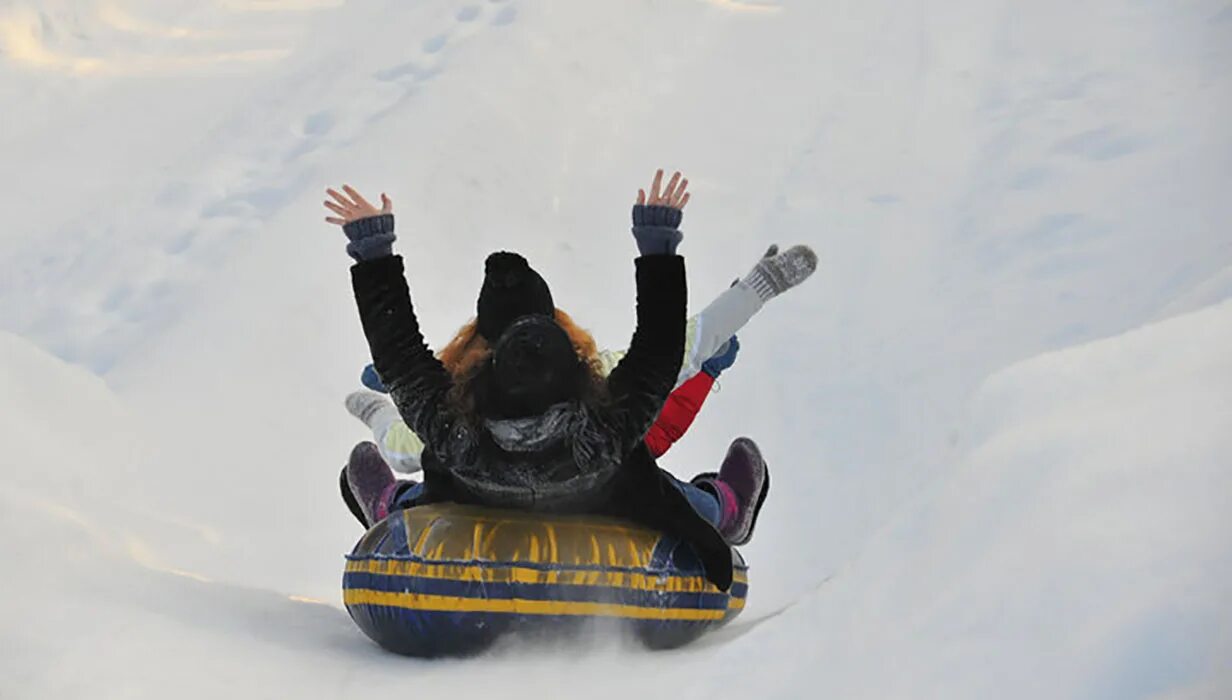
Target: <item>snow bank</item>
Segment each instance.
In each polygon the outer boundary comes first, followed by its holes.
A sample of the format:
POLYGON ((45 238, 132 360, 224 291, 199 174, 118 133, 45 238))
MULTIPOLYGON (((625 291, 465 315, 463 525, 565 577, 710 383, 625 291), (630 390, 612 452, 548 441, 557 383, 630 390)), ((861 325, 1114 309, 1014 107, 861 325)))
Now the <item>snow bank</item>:
MULTIPOLYGON (((4 680, 13 697, 131 694, 141 698, 177 685, 177 697, 262 696, 292 692, 314 696, 414 689, 465 697, 498 689, 508 697, 542 697, 541 689, 606 681, 592 696, 616 699, 651 687, 667 696, 708 697, 721 692, 780 698, 817 697, 1215 697, 1229 686, 1231 552, 1225 547, 1230 513, 1232 425, 1232 301, 1104 340, 1045 355, 997 373, 986 382, 972 408, 975 444, 961 465, 899 516, 815 592, 778 610, 751 613, 712 639, 678 653, 646 654, 603 641, 528 654, 515 640, 482 661, 423 663, 387 656, 366 643, 335 604, 212 579, 163 559, 147 537, 172 530, 174 542, 209 541, 210 533, 139 508, 132 499, 100 504, 96 495, 5 482, 2 497, 7 559, 28 573, 5 578, 0 618, 0 648, 21 672, 4 680)), ((44 446, 45 429, 61 419, 91 419, 56 443, 68 456, 93 452, 99 469, 114 470, 124 464, 109 438, 129 429, 123 410, 98 380, 10 336, 2 337, 5 396, 27 397, 28 423, 5 425, 4 440, 23 469, 48 475, 61 464, 44 446)), ((136 484, 111 485, 132 495, 136 484)))
MULTIPOLYGON (((216 547, 220 536, 211 528, 187 520, 166 504, 165 494, 147 487, 148 472, 165 466, 149 461, 140 424, 97 375, 57 359, 26 340, 0 332, 0 443, 5 447, 0 469, 0 532, 4 533, 0 603, 0 655, 4 660, 0 696, 7 698, 66 697, 152 697, 174 687, 177 697, 208 698, 227 693, 271 697, 293 688, 300 694, 311 692, 321 676, 304 677, 298 668, 314 656, 340 665, 370 657, 369 647, 342 610, 310 599, 221 582, 178 565, 187 549, 216 547), (209 679, 196 686, 190 679, 209 679)), ((341 683, 341 665, 329 677, 341 683)))
POLYGON ((3 399, 3 418, 0 422, 0 444, 5 445, 6 468, 2 474, 9 487, 38 488, 51 492, 69 489, 84 495, 90 490, 80 484, 96 485, 113 477, 105 472, 115 465, 131 459, 134 431, 130 412, 97 375, 56 358, 30 341, 10 333, 0 332, 0 395, 3 399))
POLYGON ((768 696, 895 697, 1076 697, 1093 698, 1218 697, 1232 687, 1227 659, 1232 651, 1232 554, 1226 539, 1232 528, 1232 353, 1232 301, 1100 341, 1041 356, 996 373, 985 382, 971 410, 977 441, 961 466, 888 527, 815 595, 750 633, 748 642, 723 651, 729 662, 754 649, 768 666, 749 679, 732 672, 725 682, 768 696))

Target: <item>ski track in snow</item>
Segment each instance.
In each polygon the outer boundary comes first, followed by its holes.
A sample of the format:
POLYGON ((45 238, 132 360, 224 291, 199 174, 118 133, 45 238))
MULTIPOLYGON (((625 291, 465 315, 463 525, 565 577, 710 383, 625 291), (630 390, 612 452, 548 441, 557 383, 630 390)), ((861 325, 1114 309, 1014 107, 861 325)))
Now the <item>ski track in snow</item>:
MULTIPOLYGON (((226 155, 196 151, 186 157, 211 163, 209 168, 194 179, 159 183, 153 193, 143 192, 153 206, 140 220, 89 216, 56 229, 57 253, 49 257, 40 245, 16 251, 4 265, 11 272, 0 285, 0 316, 14 329, 44 338, 61 356, 105 373, 131 346, 192 310, 192 293, 204 275, 223 264, 304 191, 320 185, 314 155, 345 150, 374 125, 424 89, 448 64, 450 51, 487 31, 497 31, 517 21, 518 2, 465 3, 400 37, 406 49, 383 52, 387 64, 370 68, 366 80, 344 79, 336 57, 307 63, 295 79, 261 87, 234 117, 212 127, 199 139, 226 155), (54 277, 59 288, 48 306, 30 305, 30 292, 54 277), (69 334, 57 332, 80 318, 86 322, 69 334), (131 244, 116 248, 113 238, 132 226, 123 235, 131 244), (320 96, 328 94, 334 107, 319 110, 320 96), (11 303, 26 297, 19 308, 11 303)), ((278 22, 281 11, 338 13, 331 5, 295 7, 296 3, 258 4, 264 22, 278 22)), ((222 6, 243 17, 247 8, 222 6)))

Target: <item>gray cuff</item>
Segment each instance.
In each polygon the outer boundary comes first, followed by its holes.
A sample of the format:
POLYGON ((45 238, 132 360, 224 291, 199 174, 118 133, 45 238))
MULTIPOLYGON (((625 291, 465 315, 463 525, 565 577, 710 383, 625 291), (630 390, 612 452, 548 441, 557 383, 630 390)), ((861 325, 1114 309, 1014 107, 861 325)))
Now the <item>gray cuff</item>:
POLYGON ((634 205, 632 215, 634 225, 632 231, 641 255, 674 255, 683 235, 678 229, 682 216, 682 210, 660 206, 634 205))
POLYGON ((392 214, 382 214, 353 221, 343 226, 343 231, 350 241, 347 246, 347 253, 355 260, 360 262, 392 256, 392 244, 396 238, 394 231, 394 218, 392 214))
POLYGON ((656 226, 636 226, 632 229, 640 255, 675 255, 677 247, 683 238, 683 234, 678 229, 656 226))
POLYGON ((683 214, 682 210, 670 207, 655 205, 634 205, 632 215, 634 226, 662 226, 672 228, 678 228, 682 220, 683 214))

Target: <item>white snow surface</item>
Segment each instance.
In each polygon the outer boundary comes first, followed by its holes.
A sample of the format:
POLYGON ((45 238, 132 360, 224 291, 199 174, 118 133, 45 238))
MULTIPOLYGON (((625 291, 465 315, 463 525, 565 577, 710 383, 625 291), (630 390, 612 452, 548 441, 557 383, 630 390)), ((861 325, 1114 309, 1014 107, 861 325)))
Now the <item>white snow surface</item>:
POLYGON ((429 695, 523 697, 1215 698, 1232 696, 1232 281, 1232 5, 1225 0, 1173 2, 704 0, 362 0, 8 0, 0 3, 0 445, 0 567, 0 698, 181 698, 429 695), (732 626, 684 650, 652 654, 600 633, 582 644, 527 648, 517 639, 476 660, 420 662, 383 653, 352 625, 340 603, 341 558, 361 533, 336 494, 338 468, 365 431, 340 405, 366 361, 340 232, 322 222, 322 189, 344 182, 393 197, 411 285, 428 339, 439 345, 472 314, 487 252, 518 249, 549 279, 556 299, 610 348, 627 343, 634 313, 628 205, 658 166, 685 170, 695 191, 683 228, 695 310, 747 269, 769 243, 810 243, 823 261, 815 279, 771 304, 741 333, 742 353, 686 438, 662 462, 681 476, 715 468, 731 438, 746 433, 762 444, 775 480, 756 538, 743 552, 752 565, 749 609, 732 626))

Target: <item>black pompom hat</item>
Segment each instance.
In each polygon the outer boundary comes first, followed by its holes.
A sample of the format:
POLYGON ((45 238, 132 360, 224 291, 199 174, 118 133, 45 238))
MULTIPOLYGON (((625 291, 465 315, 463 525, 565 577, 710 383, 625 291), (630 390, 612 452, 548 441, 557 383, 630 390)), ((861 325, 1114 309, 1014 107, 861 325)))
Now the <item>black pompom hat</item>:
POLYGON ((477 326, 479 334, 490 343, 495 343, 513 322, 524 316, 539 315, 554 319, 555 307, 548 285, 538 273, 530 267, 525 258, 515 253, 502 251, 489 255, 485 262, 485 277, 477 303, 477 326))

